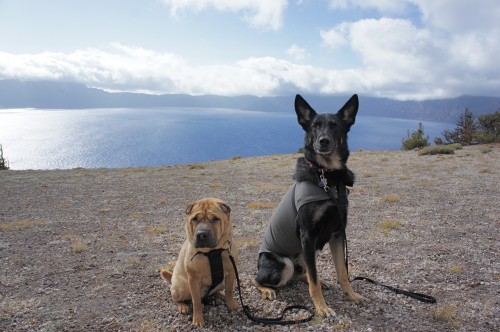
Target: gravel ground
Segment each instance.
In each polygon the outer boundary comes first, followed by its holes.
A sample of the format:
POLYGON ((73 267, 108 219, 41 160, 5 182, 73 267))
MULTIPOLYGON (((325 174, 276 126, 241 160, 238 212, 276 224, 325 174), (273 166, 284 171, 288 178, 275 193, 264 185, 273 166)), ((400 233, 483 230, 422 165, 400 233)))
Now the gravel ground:
POLYGON ((240 310, 229 313, 223 303, 218 302, 204 307, 206 327, 198 330, 191 326, 191 316, 179 314, 170 297, 168 285, 159 277, 159 268, 173 265, 184 238, 184 211, 187 204, 202 197, 213 196, 224 200, 233 208, 234 241, 241 247, 239 267, 244 301, 260 316, 274 316, 285 306, 296 304, 312 305, 306 284, 298 281, 280 290, 275 301, 263 300, 250 282, 255 273, 258 247, 272 211, 288 188, 297 155, 283 155, 249 158, 242 158, 191 165, 116 169, 86 169, 35 171, 0 171, 0 189, 3 195, 0 205, 0 331, 190 331, 269 331, 403 331, 500 331, 499 206, 500 146, 468 146, 450 156, 420 156, 414 151, 357 151, 352 153, 349 166, 357 174, 357 181, 351 192, 348 232, 351 274, 367 276, 390 285, 432 295, 438 298, 438 305, 421 303, 362 281, 354 282, 353 288, 371 301, 361 306, 348 302, 337 285, 332 261, 326 247, 317 260, 320 278, 331 288, 324 291, 325 300, 338 314, 332 318, 316 318, 309 323, 282 327, 269 327, 251 323, 240 310))

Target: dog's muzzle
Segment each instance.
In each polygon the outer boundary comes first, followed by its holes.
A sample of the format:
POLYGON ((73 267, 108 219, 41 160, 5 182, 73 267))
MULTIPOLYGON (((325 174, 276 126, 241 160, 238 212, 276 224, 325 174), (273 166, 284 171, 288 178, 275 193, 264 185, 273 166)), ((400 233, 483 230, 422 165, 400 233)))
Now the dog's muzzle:
POLYGON ((314 149, 316 153, 321 154, 328 154, 332 153, 333 149, 333 145, 331 139, 325 136, 320 136, 316 141, 314 144, 314 149))
POLYGON ((196 230, 195 235, 194 243, 196 248, 214 248, 217 244, 217 240, 213 230, 209 227, 200 227, 196 230))

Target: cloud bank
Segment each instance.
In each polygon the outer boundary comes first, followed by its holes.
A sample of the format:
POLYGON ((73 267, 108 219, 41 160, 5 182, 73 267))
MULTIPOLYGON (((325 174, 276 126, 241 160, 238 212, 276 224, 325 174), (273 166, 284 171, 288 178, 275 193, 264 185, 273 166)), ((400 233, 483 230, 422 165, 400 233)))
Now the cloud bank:
MULTIPOLYGON (((296 93, 345 94, 357 93, 399 99, 420 99, 452 97, 464 94, 498 96, 500 91, 500 67, 497 60, 500 53, 500 9, 495 0, 479 0, 473 3, 467 0, 379 0, 375 1, 349 0, 330 0, 330 9, 337 10, 353 7, 376 10, 381 13, 380 18, 345 21, 317 31, 318 37, 324 49, 332 53, 348 51, 358 58, 360 65, 345 69, 324 68, 308 64, 313 55, 295 43, 282 51, 289 59, 270 57, 250 57, 233 63, 197 66, 178 55, 116 43, 105 49, 89 48, 66 53, 46 52, 31 54, 14 54, 0 51, 0 78, 41 79, 73 81, 108 90, 154 93, 158 94, 169 93, 270 96, 296 93), (404 15, 409 11, 419 12, 419 22, 414 22, 404 15)), ((186 0, 163 0, 174 16, 189 10, 203 10, 207 8, 238 13, 254 27, 279 29, 283 23, 283 15, 288 1, 247 0, 235 1, 209 0, 202 1, 186 0)))

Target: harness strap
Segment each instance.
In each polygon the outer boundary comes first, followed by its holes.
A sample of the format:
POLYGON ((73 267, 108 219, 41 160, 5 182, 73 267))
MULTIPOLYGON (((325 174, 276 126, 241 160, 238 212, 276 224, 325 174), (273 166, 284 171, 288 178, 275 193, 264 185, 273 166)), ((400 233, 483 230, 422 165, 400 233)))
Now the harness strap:
POLYGON ((223 265, 221 253, 228 249, 219 248, 221 249, 215 249, 205 253, 201 252, 197 252, 193 257, 199 254, 205 255, 208 259, 211 272, 211 277, 212 281, 211 285, 202 299, 202 302, 206 304, 210 302, 209 300, 210 294, 224 279, 224 274, 223 265))

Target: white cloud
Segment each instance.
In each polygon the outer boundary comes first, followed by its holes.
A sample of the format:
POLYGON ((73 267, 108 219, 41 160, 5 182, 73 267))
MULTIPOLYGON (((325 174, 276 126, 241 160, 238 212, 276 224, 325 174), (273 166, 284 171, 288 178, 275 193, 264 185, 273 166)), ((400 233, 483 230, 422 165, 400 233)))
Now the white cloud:
POLYGON ((170 9, 172 15, 177 16, 180 11, 191 9, 197 11, 205 10, 207 8, 211 7, 219 11, 239 12, 243 12, 243 19, 252 25, 259 28, 271 28, 275 30, 279 29, 283 23, 283 13, 288 4, 288 0, 233 0, 229 1, 225 0, 162 0, 170 9))
POLYGON ((486 33, 492 29, 498 29, 500 20, 500 8, 498 0, 479 0, 475 1, 465 0, 405 0, 419 7, 422 14, 423 22, 430 27, 438 28, 451 33, 457 33, 475 30, 480 30, 486 33))
MULTIPOLYGON (((409 0, 344 0, 329 0, 331 9, 345 9, 351 7, 357 7, 363 9, 375 9, 382 13, 402 13, 407 9, 409 0)), ((436 0, 434 1, 440 1, 436 0)))
POLYGON ((294 44, 288 48, 286 52, 290 57, 296 61, 302 61, 308 58, 309 57, 309 53, 303 48, 302 48, 296 44, 294 44))
POLYGON ((348 33, 347 29, 349 28, 349 24, 343 22, 333 29, 327 30, 321 30, 320 35, 323 41, 323 45, 324 45, 333 49, 339 49, 344 47, 348 45, 348 42, 346 34, 348 33))
MULTIPOLYGON (((354 70, 363 77, 362 81, 366 90, 379 95, 403 98, 423 98, 453 96, 463 94, 478 94, 497 95, 500 90, 500 68, 497 64, 500 51, 500 25, 500 8, 495 0, 481 0, 475 3, 465 0, 408 0, 397 3, 416 5, 422 15, 420 25, 415 25, 410 19, 396 18, 365 19, 352 22, 344 22, 328 30, 322 30, 320 34, 323 44, 333 49, 343 48, 354 53, 361 59, 363 66, 354 70)), ((377 2, 356 0, 336 0, 330 2, 334 8, 346 8, 350 6, 370 6, 381 11, 397 11, 390 5, 395 1, 385 1, 377 2)))

